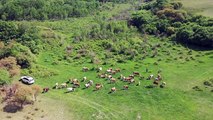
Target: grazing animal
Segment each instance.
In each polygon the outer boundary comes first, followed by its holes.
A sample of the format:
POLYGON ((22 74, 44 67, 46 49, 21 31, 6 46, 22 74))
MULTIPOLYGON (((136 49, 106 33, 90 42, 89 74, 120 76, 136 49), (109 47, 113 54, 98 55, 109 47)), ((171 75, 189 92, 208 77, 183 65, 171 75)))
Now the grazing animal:
POLYGON ((80 83, 78 82, 77 82, 73 84, 74 89, 75 88, 80 87, 80 83))
POLYGON ((42 94, 43 93, 45 93, 49 91, 49 88, 43 88, 42 94))
POLYGON ((129 86, 128 85, 124 85, 123 88, 124 90, 128 90, 129 86))
POLYGON ((129 77, 134 78, 134 75, 132 74, 130 75, 129 76, 129 77))
POLYGON ((66 83, 62 83, 60 86, 62 87, 60 88, 67 88, 67 84, 66 83))
POLYGON ((97 69, 97 73, 98 72, 102 71, 102 67, 98 67, 97 69))
POLYGON ((88 84, 93 85, 93 80, 89 80, 88 84))
POLYGON ((86 88, 90 88, 88 87, 92 86, 88 83, 86 83, 85 86, 86 88))
POLYGON ((113 86, 111 89, 111 92, 115 92, 116 90, 115 86, 114 88, 113 86))
POLYGON ((154 75, 152 74, 146 79, 149 80, 153 79, 154 75))
POLYGON ((71 80, 71 84, 74 84, 79 82, 78 79, 74 78, 76 79, 71 80))
POLYGON ((155 85, 159 85, 159 81, 157 80, 156 80, 152 83, 155 85))
POLYGON ((98 90, 102 88, 104 86, 101 84, 96 84, 96 90, 98 90))
POLYGON ((84 72, 86 72, 90 69, 87 67, 83 67, 82 70, 84 72))
POLYGON ((140 86, 140 80, 137 85, 135 86, 140 86))
POLYGON ((112 75, 109 75, 108 77, 108 81, 109 80, 113 78, 112 75))
POLYGON ((166 86, 166 82, 162 82, 160 86, 162 88, 164 88, 166 86))
POLYGON ((116 71, 112 70, 111 73, 112 75, 116 74, 116 71))
POLYGON ((162 78, 160 74, 157 75, 158 80, 162 80, 162 78))
POLYGON ((138 75, 139 77, 140 73, 138 72, 133 72, 134 77, 135 76, 138 75))
POLYGON ((54 84, 56 85, 52 88, 55 89, 59 89, 59 84, 57 83, 54 84))
POLYGON ((87 80, 87 77, 85 75, 82 80, 83 82, 87 80))
POLYGON ((121 71, 118 67, 115 71, 116 71, 116 73, 120 72, 121 71))
POLYGON ((115 78, 111 78, 110 81, 110 83, 115 83, 116 81, 116 79, 115 78))
POLYGON ((75 88, 71 87, 69 88, 67 88, 67 92, 74 92, 75 90, 75 88))
POLYGON ((125 83, 126 82, 130 82, 133 78, 134 81, 134 77, 126 77, 128 78, 124 78, 125 83))
POLYGON ((136 80, 132 79, 128 82, 131 83, 135 83, 135 81, 136 80))
POLYGON ((101 78, 106 78, 107 76, 107 74, 98 74, 98 77, 101 78))
POLYGON ((112 72, 112 68, 110 68, 106 70, 107 73, 111 73, 112 72))

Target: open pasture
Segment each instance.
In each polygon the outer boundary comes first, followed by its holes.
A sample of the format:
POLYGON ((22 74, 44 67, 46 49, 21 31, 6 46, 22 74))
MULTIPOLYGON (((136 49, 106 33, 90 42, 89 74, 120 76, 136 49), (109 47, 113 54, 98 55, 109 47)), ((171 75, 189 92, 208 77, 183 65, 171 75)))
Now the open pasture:
POLYGON ((177 1, 181 1, 183 4, 185 9, 187 9, 189 11, 194 12, 198 14, 200 14, 206 16, 212 17, 213 15, 213 1, 211 0, 174 0, 177 1))
MULTIPOLYGON (((142 62, 128 62, 124 64, 117 64, 113 66, 109 65, 100 65, 103 69, 104 73, 109 67, 114 69, 118 68, 122 71, 113 75, 116 79, 122 74, 125 76, 131 75, 133 71, 137 71, 146 78, 151 74, 157 75, 158 70, 162 70, 161 74, 163 79, 167 84, 165 88, 155 87, 157 88, 146 88, 147 85, 152 85, 153 80, 139 79, 138 75, 135 78, 136 83, 129 84, 118 79, 115 83, 109 84, 108 80, 97 77, 98 73, 90 68, 97 67, 97 65, 86 63, 79 64, 77 63, 70 64, 62 62, 60 65, 51 65, 51 63, 43 61, 44 56, 48 57, 49 53, 45 53, 40 56, 40 63, 48 67, 57 71, 58 75, 52 77, 42 78, 38 78, 37 84, 47 87, 52 88, 56 82, 61 83, 65 82, 70 78, 76 78, 81 81, 84 76, 86 76, 88 80, 92 79, 95 83, 99 83, 103 84, 103 88, 94 92, 95 86, 90 87, 85 89, 84 84, 87 82, 80 82, 81 87, 76 89, 74 92, 66 93, 67 89, 52 89, 46 94, 44 96, 63 101, 67 104, 66 109, 71 112, 74 118, 79 119, 151 119, 161 120, 168 119, 184 119, 188 120, 193 119, 205 119, 209 120, 213 117, 211 111, 212 107, 212 95, 209 88, 201 88, 205 91, 195 91, 191 88, 198 85, 202 87, 203 81, 212 77, 213 72, 211 59, 208 58, 212 55, 211 54, 199 59, 206 63, 205 64, 195 61, 191 61, 184 64, 177 61, 166 62, 162 61, 158 65, 154 65, 154 59, 147 59, 142 62), (86 72, 82 72, 82 67, 86 66, 91 69, 86 72), (110 94, 109 93, 112 87, 116 87, 117 91, 110 94), (129 90, 122 90, 123 85, 129 85, 129 90), (135 85, 140 81, 140 87, 135 85), (145 72, 148 67, 149 73, 145 72)), ((68 86, 72 86, 70 83, 68 86)))

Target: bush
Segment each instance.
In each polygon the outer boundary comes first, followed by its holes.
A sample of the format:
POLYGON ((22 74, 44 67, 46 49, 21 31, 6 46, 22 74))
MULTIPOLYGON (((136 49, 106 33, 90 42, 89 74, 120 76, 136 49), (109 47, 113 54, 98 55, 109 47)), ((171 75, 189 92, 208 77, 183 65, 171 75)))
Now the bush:
POLYGON ((0 77, 0 85, 2 85, 7 84, 11 82, 10 75, 8 71, 3 69, 0 69, 0 74, 1 72, 0 77))

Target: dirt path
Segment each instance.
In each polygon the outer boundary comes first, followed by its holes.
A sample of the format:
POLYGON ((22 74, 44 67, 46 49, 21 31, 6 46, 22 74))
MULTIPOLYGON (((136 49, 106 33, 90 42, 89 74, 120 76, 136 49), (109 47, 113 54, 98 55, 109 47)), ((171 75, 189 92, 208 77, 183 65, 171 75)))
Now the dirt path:
POLYGON ((112 118, 116 119, 121 118, 125 118, 126 115, 121 112, 118 112, 118 110, 111 109, 107 107, 92 101, 79 96, 73 95, 72 96, 74 97, 70 97, 73 99, 69 99, 75 101, 75 102, 79 102, 98 111, 99 113, 105 117, 105 119, 112 119, 112 118))

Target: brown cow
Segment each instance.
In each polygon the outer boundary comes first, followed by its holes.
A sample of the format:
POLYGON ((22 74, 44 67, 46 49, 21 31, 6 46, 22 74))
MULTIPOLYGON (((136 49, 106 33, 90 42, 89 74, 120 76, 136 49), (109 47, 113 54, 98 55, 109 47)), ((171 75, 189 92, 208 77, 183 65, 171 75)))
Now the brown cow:
POLYGON ((82 70, 84 72, 86 72, 90 69, 87 67, 83 67, 82 70))
POLYGON ((158 85, 159 85, 159 80, 155 80, 153 83, 153 84, 158 85))
POLYGON ((139 76, 141 74, 138 72, 133 72, 133 75, 136 76, 136 75, 139 76))
POLYGON ((115 71, 116 71, 116 73, 120 72, 121 71, 118 67, 115 71))
POLYGON ((96 84, 95 88, 96 86, 96 90, 98 90, 102 88, 103 86, 103 85, 99 83, 97 84, 96 84))
POLYGON ((49 91, 49 88, 43 88, 42 94, 43 93, 45 93, 49 91))
POLYGON ((124 90, 128 90, 129 86, 128 88, 128 85, 124 85, 123 88, 124 90))
POLYGON ((110 83, 115 83, 116 81, 116 79, 115 78, 111 78, 110 81, 110 83))

